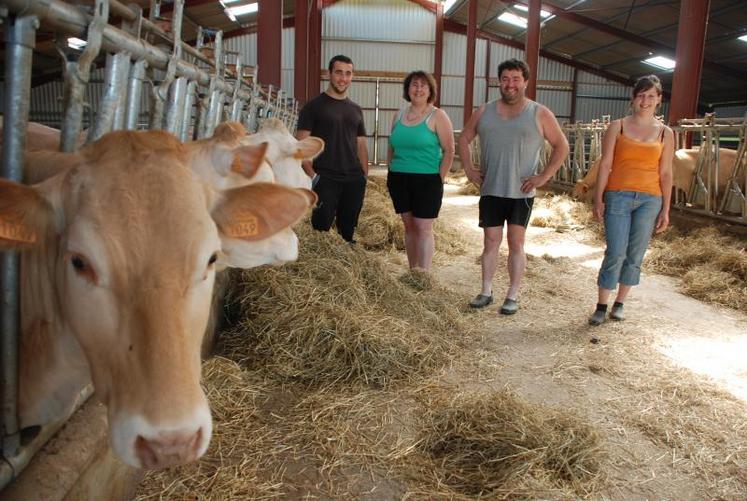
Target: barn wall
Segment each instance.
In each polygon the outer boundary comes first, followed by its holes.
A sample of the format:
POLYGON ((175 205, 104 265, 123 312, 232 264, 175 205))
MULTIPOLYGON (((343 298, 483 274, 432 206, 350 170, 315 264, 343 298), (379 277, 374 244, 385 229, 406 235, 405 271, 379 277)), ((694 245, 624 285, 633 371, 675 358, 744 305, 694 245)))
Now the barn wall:
MULTIPOLYGON (((344 54, 353 60, 357 75, 349 93, 350 98, 362 107, 368 136, 369 160, 380 163, 386 159, 386 152, 392 119, 405 102, 402 98, 402 75, 417 69, 432 72, 434 67, 435 29, 435 17, 427 9, 406 0, 382 0, 375 2, 367 0, 343 0, 322 11, 322 66, 326 67, 328 60, 338 54, 344 54), (376 113, 377 91, 379 114, 376 113)), ((326 76, 322 76, 321 91, 327 86, 326 76)))
POLYGON ((741 105, 737 106, 718 106, 714 108, 714 113, 715 111, 717 117, 722 118, 744 118, 747 114, 747 105, 741 105))

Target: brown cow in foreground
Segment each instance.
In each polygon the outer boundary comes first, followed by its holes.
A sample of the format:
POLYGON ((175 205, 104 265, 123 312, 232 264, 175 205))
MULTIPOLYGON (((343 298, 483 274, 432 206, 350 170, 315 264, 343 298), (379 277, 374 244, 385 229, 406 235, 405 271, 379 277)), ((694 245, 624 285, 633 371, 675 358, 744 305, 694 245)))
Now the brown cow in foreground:
MULTIPOLYGON (((672 164, 673 174, 673 189, 684 194, 684 200, 687 201, 694 178, 699 149, 680 149, 675 151, 672 164)), ((574 197, 586 202, 592 202, 601 158, 599 158, 592 165, 584 178, 576 182, 573 192, 574 197)), ((734 171, 736 159, 736 151, 720 147, 719 152, 720 159, 718 183, 718 193, 723 195, 728 186, 728 182, 734 171)))
POLYGON ((210 412, 200 384, 200 345, 209 315, 217 258, 222 248, 219 233, 247 241, 261 241, 292 225, 316 202, 313 192, 265 183, 218 191, 197 178, 188 165, 186 148, 167 132, 112 132, 75 155, 67 168, 32 187, 0 179, 0 248, 22 248, 19 416, 23 428, 65 418, 78 391, 92 376, 97 396, 107 405, 112 450, 126 463, 135 467, 162 468, 195 460, 206 451, 212 431, 210 412))

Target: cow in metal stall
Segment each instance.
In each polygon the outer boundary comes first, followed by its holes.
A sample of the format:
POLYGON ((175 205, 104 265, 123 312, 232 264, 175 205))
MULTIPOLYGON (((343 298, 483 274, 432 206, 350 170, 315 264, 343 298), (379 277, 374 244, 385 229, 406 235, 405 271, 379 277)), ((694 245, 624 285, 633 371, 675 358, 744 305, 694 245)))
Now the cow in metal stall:
MULTIPOLYGON (((79 389, 91 378, 97 394, 107 407, 112 450, 127 464, 142 468, 162 468, 193 461, 206 451, 213 428, 209 408, 200 384, 200 344, 207 324, 218 258, 222 251, 221 235, 246 242, 259 242, 281 232, 301 218, 317 199, 311 191, 264 183, 220 190, 204 182, 192 171, 188 149, 167 132, 113 132, 67 158, 66 166, 32 187, 0 179, 0 247, 21 249, 21 313, 19 415, 22 427, 44 424, 67 417, 79 389)), ((223 169, 248 160, 241 154, 220 156, 216 166, 223 169)))

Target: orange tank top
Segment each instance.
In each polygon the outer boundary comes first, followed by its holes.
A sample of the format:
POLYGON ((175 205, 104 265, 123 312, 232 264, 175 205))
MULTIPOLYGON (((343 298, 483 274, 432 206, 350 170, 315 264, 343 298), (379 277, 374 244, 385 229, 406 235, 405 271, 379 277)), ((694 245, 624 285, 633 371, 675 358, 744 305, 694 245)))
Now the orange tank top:
POLYGON ((663 149, 663 128, 660 140, 655 142, 645 142, 632 139, 623 134, 621 124, 621 131, 616 142, 611 170, 605 191, 629 191, 645 193, 658 196, 662 195, 660 183, 659 168, 660 160, 663 149))

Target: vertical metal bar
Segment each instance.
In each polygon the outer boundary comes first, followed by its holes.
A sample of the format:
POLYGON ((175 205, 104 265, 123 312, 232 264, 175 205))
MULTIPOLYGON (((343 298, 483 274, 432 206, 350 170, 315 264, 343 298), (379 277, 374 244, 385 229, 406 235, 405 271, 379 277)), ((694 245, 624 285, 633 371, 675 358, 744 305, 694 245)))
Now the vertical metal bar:
POLYGON ((230 120, 235 121, 239 121, 244 104, 239 96, 239 92, 241 88, 243 77, 243 71, 242 62, 240 56, 237 56, 236 61, 236 80, 233 95, 232 93, 231 104, 230 120))
POLYGON ((119 108, 119 117, 120 123, 124 123, 124 116, 122 112, 126 89, 126 79, 130 69, 130 58, 129 53, 123 52, 114 54, 107 54, 105 77, 105 91, 98 110, 95 123, 89 137, 90 140, 96 140, 113 129, 115 122, 115 116, 119 108))
POLYGON ((143 85, 147 63, 143 58, 135 62, 132 66, 129 80, 127 98, 127 110, 125 120, 125 129, 130 130, 137 130, 139 123, 139 116, 143 85))
POLYGON ((192 124, 192 117, 196 91, 197 87, 197 82, 193 81, 190 81, 187 86, 184 104, 184 113, 181 125, 181 129, 178 136, 181 141, 187 141, 189 138, 190 125, 192 124))
POLYGON ((219 122, 223 103, 223 93, 217 89, 218 83, 222 81, 224 68, 223 61, 223 56, 222 31, 217 31, 215 38, 215 74, 211 80, 209 92, 209 100, 205 126, 203 130, 203 137, 207 137, 212 136, 214 130, 219 122))
MULTIPOLYGON (((5 27, 5 83, 2 164, 2 177, 19 182, 22 178, 23 155, 30 100, 32 57, 38 21, 36 17, 8 17, 5 27)), ((18 384, 18 340, 20 325, 19 261, 17 252, 2 252, 0 260, 0 288, 2 296, 0 315, 0 354, 2 360, 2 452, 4 457, 11 457, 17 454, 20 443, 17 412, 18 384)))
POLYGON ((164 129, 176 135, 180 135, 182 130, 181 124, 184 120, 185 110, 185 105, 188 83, 188 78, 180 77, 175 80, 170 87, 169 92, 169 98, 167 106, 165 124, 164 129))

